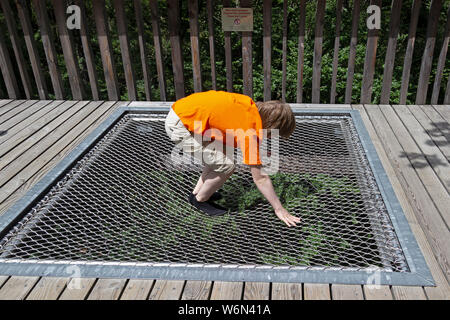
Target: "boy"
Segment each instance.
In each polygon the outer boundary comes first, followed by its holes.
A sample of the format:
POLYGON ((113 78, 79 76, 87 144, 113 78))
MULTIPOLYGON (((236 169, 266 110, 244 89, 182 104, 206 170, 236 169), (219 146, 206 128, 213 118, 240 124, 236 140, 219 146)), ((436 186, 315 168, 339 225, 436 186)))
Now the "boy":
POLYGON ((255 103, 250 97, 240 94, 212 90, 207 92, 196 93, 176 101, 173 105, 166 119, 165 125, 166 131, 171 140, 183 147, 184 151, 200 155, 205 165, 201 175, 195 187, 189 197, 189 201, 193 206, 211 216, 224 214, 226 210, 213 202, 221 197, 217 191, 232 174, 235 168, 234 160, 222 148, 227 145, 241 148, 244 164, 249 165, 254 182, 260 191, 270 203, 278 217, 289 226, 294 226, 301 220, 297 217, 292 216, 282 205, 275 192, 269 176, 261 172, 261 162, 259 156, 259 145, 261 138, 261 129, 278 129, 281 136, 285 138, 289 137, 295 128, 295 119, 289 105, 278 101, 260 102, 255 103), (230 137, 230 130, 236 133, 230 137), (199 136, 202 141, 198 141, 199 136))

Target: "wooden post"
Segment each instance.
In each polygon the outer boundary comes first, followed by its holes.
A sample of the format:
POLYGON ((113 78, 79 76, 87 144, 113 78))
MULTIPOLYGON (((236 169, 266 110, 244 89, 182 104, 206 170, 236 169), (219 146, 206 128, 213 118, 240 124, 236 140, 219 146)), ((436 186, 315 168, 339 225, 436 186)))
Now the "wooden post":
POLYGON ((188 10, 190 30, 190 37, 192 60, 193 74, 194 92, 201 92, 202 90, 201 64, 200 61, 199 35, 198 18, 198 0, 188 0, 188 10))
POLYGON ((147 52, 145 44, 144 24, 143 20, 142 7, 141 0, 134 0, 134 7, 137 27, 138 35, 138 40, 140 51, 141 64, 143 72, 144 84, 146 100, 151 101, 151 81, 147 59, 147 52))
POLYGON ((272 0, 264 0, 263 5, 263 62, 264 84, 264 101, 268 101, 271 100, 271 41, 272 9, 272 0))
POLYGON ((58 61, 51 29, 51 27, 49 24, 49 18, 47 13, 46 0, 33 0, 34 7, 41 35, 43 45, 49 70, 49 72, 56 100, 62 100, 64 96, 63 89, 63 85, 61 75, 59 71, 58 65, 58 61))
POLYGON ((283 0, 283 30, 282 51, 282 102, 286 102, 286 89, 287 67, 287 0, 283 0))
POLYGON ((108 100, 116 101, 120 99, 120 95, 114 60, 112 54, 113 54, 109 32, 108 22, 106 17, 105 8, 105 0, 92 0, 94 17, 96 25, 98 41, 101 55, 105 79, 108 95, 108 100))
POLYGON ((162 49, 160 32, 159 21, 159 14, 157 4, 157 0, 150 0, 149 2, 150 8, 152 27, 153 36, 155 52, 155 57, 158 77, 158 81, 160 90, 160 100, 166 101, 166 82, 164 72, 162 57, 162 49))
POLYGON ((127 87, 128 96, 128 100, 137 100, 137 95, 134 72, 133 67, 131 61, 131 55, 128 37, 127 30, 127 21, 125 13, 124 4, 124 0, 114 0, 113 2, 118 32, 119 41, 121 50, 122 61, 124 69, 125 79, 127 87))
MULTIPOLYGON (((368 36, 366 50, 362 84, 360 102, 361 104, 370 103, 371 101, 373 82, 375 69, 376 57, 377 46, 379 34, 379 29, 368 29, 368 36)), ((381 0, 371 0, 370 5, 376 5, 381 9, 381 0)))
POLYGON ((9 98, 11 99, 15 99, 19 98, 19 91, 16 79, 12 65, 7 47, 2 33, 0 33, 0 66, 3 77, 9 98))
POLYGON ((214 26, 213 22, 214 6, 214 0, 207 0, 207 7, 208 21, 209 43, 210 56, 211 72, 212 89, 217 91, 216 70, 215 54, 214 33, 214 26))
POLYGON ((343 0, 338 0, 336 7, 336 23, 335 36, 334 49, 332 67, 332 77, 331 81, 330 100, 330 104, 335 104, 337 78, 338 64, 340 41, 341 21, 343 0))
MULTIPOLYGON (((253 81, 252 46, 252 32, 242 32, 242 52, 243 74, 243 94, 253 98, 253 81)), ((246 8, 252 8, 252 0, 240 0, 241 7, 246 8)))
POLYGON ((400 16, 402 5, 402 0, 392 0, 390 20, 390 27, 389 36, 385 59, 384 68, 383 80, 380 100, 380 104, 389 104, 392 81, 392 77, 393 73, 395 58, 395 53, 398 35, 400 22, 400 16))
POLYGON ((436 37, 437 28, 439 20, 440 13, 442 6, 442 0, 432 0, 428 21, 427 29, 426 42, 421 64, 419 79, 416 95, 416 99, 415 104, 420 105, 425 104, 427 95, 428 88, 428 84, 431 71, 433 55, 436 37))
POLYGON ((178 0, 168 0, 167 3, 169 32, 170 36, 171 50, 172 61, 174 80, 176 99, 180 99, 185 96, 184 77, 184 68, 182 56, 182 51, 180 38, 179 34, 180 24, 180 12, 178 0))
POLYGON ((359 21, 360 13, 360 0, 354 0, 353 6, 352 19, 352 24, 351 39, 350 43, 348 64, 347 71, 346 87, 345 96, 345 103, 349 105, 352 101, 352 91, 355 68, 356 51, 358 30, 359 21))
POLYGON ((314 46, 313 68, 312 85, 312 103, 320 103, 320 90, 322 51, 323 35, 324 17, 326 2, 325 0, 317 0, 316 17, 315 33, 314 46))
MULTIPOLYGON (((231 40, 231 32, 227 30, 224 34, 225 55, 226 71, 226 75, 227 91, 229 92, 233 92, 233 88, 232 67, 232 61, 231 40)), ((223 0, 223 7, 226 8, 231 6, 231 0, 223 0)))
POLYGON ((298 48, 298 53, 297 76, 297 93, 296 91, 297 99, 297 103, 302 103, 303 86, 304 54, 305 27, 306 15, 306 0, 300 0, 299 25, 298 48))
POLYGON ((76 0, 74 3, 80 7, 81 22, 80 20, 80 34, 84 57, 85 58, 88 74, 92 96, 94 100, 100 100, 99 93, 97 71, 96 73, 95 63, 90 37, 90 33, 88 29, 88 21, 86 17, 86 11, 83 0, 76 0))
POLYGON ((43 100, 48 98, 48 93, 44 75, 41 68, 39 55, 34 37, 34 32, 32 29, 28 7, 28 4, 26 0, 16 0, 16 4, 18 12, 19 19, 21 24, 24 35, 26 45, 30 60, 31 65, 36 83, 38 91, 39 98, 43 100))
POLYGON ((66 25, 66 14, 67 2, 59 0, 52 0, 59 36, 60 41, 69 78, 69 83, 71 88, 72 96, 74 100, 84 100, 84 92, 82 80, 80 76, 80 72, 78 63, 78 59, 75 53, 72 37, 66 25))

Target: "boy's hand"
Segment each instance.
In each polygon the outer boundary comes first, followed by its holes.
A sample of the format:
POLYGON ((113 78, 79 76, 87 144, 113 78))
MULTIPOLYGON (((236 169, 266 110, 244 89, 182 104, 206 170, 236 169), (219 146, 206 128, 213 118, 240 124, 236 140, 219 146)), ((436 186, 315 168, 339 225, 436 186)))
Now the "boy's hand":
POLYGON ((275 210, 275 213, 279 219, 286 223, 287 226, 296 226, 296 223, 299 223, 301 219, 290 214, 289 213, 287 210, 282 207, 281 209, 275 210))

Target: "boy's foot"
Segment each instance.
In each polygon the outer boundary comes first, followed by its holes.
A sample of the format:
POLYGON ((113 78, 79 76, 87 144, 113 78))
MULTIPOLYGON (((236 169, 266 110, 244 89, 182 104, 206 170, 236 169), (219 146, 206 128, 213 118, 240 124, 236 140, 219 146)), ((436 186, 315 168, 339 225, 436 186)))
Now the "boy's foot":
POLYGON ((199 210, 209 215, 210 216, 217 216, 225 214, 227 211, 226 209, 219 206, 215 204, 210 202, 210 200, 204 202, 200 202, 196 199, 195 195, 191 193, 189 196, 189 203, 191 204, 199 210))

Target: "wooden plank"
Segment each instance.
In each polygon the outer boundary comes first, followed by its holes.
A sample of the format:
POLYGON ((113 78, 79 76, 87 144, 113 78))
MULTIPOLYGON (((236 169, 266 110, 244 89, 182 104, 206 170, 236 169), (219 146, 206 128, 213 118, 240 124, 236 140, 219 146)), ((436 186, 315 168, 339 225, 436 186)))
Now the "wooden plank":
POLYGON ((92 289, 96 281, 96 278, 71 278, 61 295, 59 296, 58 300, 84 300, 92 289))
MULTIPOLYGON (((448 263, 450 259, 448 250, 446 250, 450 245, 450 237, 448 237, 448 230, 444 223, 440 214, 426 190, 418 174, 412 167, 407 157, 402 157, 404 151, 398 140, 397 134, 392 131, 388 121, 377 106, 370 106, 365 109, 371 120, 388 156, 407 195, 407 197, 414 209, 415 215, 421 226, 425 226, 424 231, 427 237, 428 242, 433 250, 433 252, 445 274, 449 274, 449 268, 448 263)), ((430 183, 423 182, 427 185, 430 183)))
POLYGON ((174 81, 176 100, 183 98, 185 96, 184 77, 184 67, 182 55, 182 51, 180 35, 180 15, 179 2, 176 0, 167 0, 168 24, 170 39, 172 64, 174 81))
POLYGON ((181 296, 183 289, 185 281, 175 280, 156 280, 153 288, 149 296, 149 300, 179 300, 181 296))
POLYGON ((437 112, 433 106, 427 105, 421 105, 416 107, 420 108, 423 111, 432 122, 435 127, 439 130, 442 136, 444 136, 447 141, 450 141, 450 133, 448 130, 448 121, 447 121, 437 112))
POLYGON ((0 33, 0 67, 9 98, 14 99, 19 98, 20 94, 19 88, 17 82, 8 50, 3 34, 4 33, 0 33))
POLYGON ((2 168, 11 162, 17 157, 24 152, 34 144, 47 135, 52 133, 55 128, 68 119, 79 110, 83 106, 89 102, 87 101, 77 103, 74 101, 67 101, 51 112, 14 136, 14 143, 10 143, 2 148, 0 150, 0 168, 2 168))
POLYGON ((438 63, 436 69, 436 73, 433 88, 431 100, 431 104, 437 104, 440 90, 443 73, 445 67, 447 54, 450 38, 450 5, 447 14, 447 21, 445 29, 444 37, 442 46, 438 60, 438 63))
POLYGON ((283 2, 283 30, 282 51, 282 101, 286 103, 286 92, 287 70, 287 52, 288 48, 287 45, 288 19, 287 14, 288 16, 287 8, 288 2, 289 1, 285 0, 283 2))
POLYGON ((157 5, 157 0, 150 0, 149 2, 150 8, 152 27, 153 36, 154 42, 155 55, 157 72, 158 76, 158 80, 160 91, 160 100, 166 101, 166 85, 163 65, 162 56, 162 48, 160 34, 159 19, 159 15, 157 5))
POLYGON ((92 96, 93 100, 100 100, 98 84, 98 80, 94 56, 90 36, 90 32, 88 29, 89 24, 86 16, 86 9, 83 0, 75 0, 76 5, 80 6, 80 34, 84 57, 86 63, 91 91, 92 96))
POLYGON ((9 278, 9 276, 0 276, 0 290, 5 282, 6 284, 6 282, 9 278))
POLYGON ((64 93, 64 89, 62 81, 61 74, 59 70, 58 61, 58 57, 56 53, 51 27, 49 23, 49 18, 47 13, 46 0, 33 0, 34 9, 36 14, 37 20, 39 26, 42 42, 44 49, 45 53, 50 76, 54 92, 55 98, 60 100, 63 99, 64 93))
POLYGON ((335 103, 336 95, 337 75, 338 69, 339 55, 340 39, 342 12, 343 0, 338 0, 336 7, 336 17, 335 36, 334 47, 332 67, 332 77, 331 82, 330 99, 330 103, 333 104, 335 103))
POLYGON ((312 83, 312 103, 320 103, 320 91, 321 69, 322 56, 323 36, 324 16, 325 12, 326 0, 317 0, 316 14, 314 44, 313 68, 312 83))
POLYGON ((25 299, 28 294, 34 286, 39 279, 39 277, 22 277, 14 276, 10 277, 0 290, 0 300, 21 300, 25 299))
POLYGON ((271 34, 272 30, 272 0, 264 0, 263 5, 263 63, 264 85, 264 101, 268 101, 271 100, 271 58, 272 46, 271 42, 272 36, 271 34))
POLYGON ((399 33, 400 17, 402 5, 402 0, 393 0, 391 8, 390 21, 389 34, 388 41, 385 58, 384 66, 384 70, 381 94, 380 101, 381 104, 387 104, 389 103, 392 84, 392 77, 394 68, 395 56, 398 34, 399 33))
POLYGON ((299 20, 298 51, 297 74, 296 103, 302 103, 303 99, 303 81, 304 59, 304 48, 305 32, 306 10, 306 0, 300 0, 299 7, 299 20))
POLYGON ((121 51, 122 60, 128 96, 128 100, 137 100, 137 96, 135 78, 134 72, 131 60, 131 55, 128 37, 127 30, 127 22, 124 5, 124 0, 114 0, 113 2, 115 14, 119 40, 121 51))
POLYGON ((227 282, 218 281, 214 282, 211 295, 210 300, 241 300, 242 296, 244 284, 243 282, 227 282))
POLYGON ((150 75, 149 66, 147 62, 147 51, 145 42, 146 42, 145 36, 142 4, 140 0, 134 0, 134 8, 137 27, 138 39, 140 54, 141 63, 144 81, 144 85, 146 100, 150 101, 152 96, 151 91, 151 79, 150 75))
MULTIPOLYGON (((376 59, 377 46, 379 34, 379 29, 369 29, 367 41, 365 58, 363 75, 361 91, 360 103, 369 103, 371 102, 373 82, 375 69, 376 59)), ((370 3, 371 5, 375 5, 381 8, 381 0, 371 0, 370 3)))
POLYGON ((186 281, 186 282, 181 299, 182 300, 207 300, 209 297, 211 291, 212 283, 211 281, 186 281))
POLYGON ((82 79, 80 73, 78 62, 78 58, 75 53, 75 50, 73 41, 72 36, 67 27, 66 22, 66 7, 65 1, 57 0, 52 0, 58 31, 60 41, 63 53, 65 63, 67 71, 73 99, 76 100, 83 100, 85 95, 84 90, 82 79))
POLYGON ((271 299, 274 300, 302 300, 302 284, 300 283, 272 283, 272 288, 271 299))
POLYGON ((69 278, 42 277, 27 297, 26 300, 57 300, 62 291, 64 290, 66 285, 69 280, 69 278))
POLYGON ((192 58, 193 77, 194 91, 197 92, 201 92, 202 90, 201 64, 200 59, 199 36, 198 15, 198 0, 188 0, 188 11, 190 31, 191 54, 192 58))
POLYGON ((34 31, 32 30, 31 21, 30 15, 28 7, 28 1, 24 0, 16 0, 16 5, 20 22, 22 27, 22 31, 24 35, 25 42, 27 49, 38 92, 39 98, 42 99, 48 99, 48 93, 46 83, 42 69, 40 63, 40 59, 39 54, 34 36, 34 31))
POLYGON ((313 284, 305 283, 304 286, 304 299, 307 300, 331 300, 330 288, 330 284, 313 284))
MULTIPOLYGON (((231 32, 229 31, 225 31, 224 34, 225 59, 226 69, 226 83, 227 91, 229 92, 233 92, 233 87, 232 66, 232 57, 231 36, 231 32)), ((223 7, 226 8, 231 7, 231 0, 223 0, 223 7)))
POLYGON ((266 282, 246 282, 244 288, 244 292, 243 299, 246 300, 269 300, 270 294, 270 283, 266 282))
POLYGON ((10 119, 20 115, 20 113, 24 112, 26 110, 34 104, 38 102, 40 100, 17 100, 12 103, 8 105, 0 111, 0 113, 3 112, 0 116, 1 116, 0 120, 0 124, 3 130, 8 129, 3 126, 4 122, 5 123, 10 120, 10 119))
POLYGON ((211 71, 211 75, 212 89, 217 91, 216 69, 215 51, 214 36, 214 23, 213 19, 214 9, 214 0, 207 0, 206 3, 207 7, 208 23, 208 32, 210 59, 211 71))
POLYGON ((408 34, 407 48, 406 49, 403 66, 401 87, 400 92, 400 98, 399 100, 400 104, 405 104, 407 99, 408 90, 410 74, 415 43, 417 26, 420 10, 422 0, 414 0, 414 2, 411 11, 411 16, 408 34))
POLYGON ((347 71, 345 97, 345 103, 348 104, 352 102, 352 96, 353 82, 355 69, 356 53, 357 41, 358 29, 360 13, 360 0, 354 0, 353 4, 352 19, 352 27, 349 54, 348 64, 347 71))
MULTIPOLYGON (((243 94, 253 98, 253 61, 252 38, 252 32, 242 32, 242 48, 243 80, 243 94)), ((240 0, 240 6, 243 8, 252 8, 252 0, 240 0)))
POLYGON ((108 100, 119 101, 120 93, 113 55, 113 51, 109 34, 109 28, 105 10, 105 0, 93 0, 92 3, 95 22, 96 23, 97 37, 101 55, 104 74, 108 95, 108 100))
POLYGON ((392 300, 393 296, 389 286, 385 285, 374 286, 370 286, 364 285, 363 287, 365 299, 368 300, 392 300))
POLYGON ((363 292, 362 290, 362 286, 360 285, 348 285, 338 284, 334 284, 331 286, 332 298, 334 300, 364 300, 363 292))
POLYGON ((442 7, 442 0, 432 0, 428 20, 426 40, 424 52, 422 58, 418 84, 416 93, 416 97, 415 104, 425 104, 427 95, 428 88, 428 84, 432 66, 433 55, 436 38, 436 34, 439 21, 440 12, 442 7))
POLYGON ((359 111, 362 118, 380 159, 393 187, 395 193, 402 207, 409 224, 424 256, 427 264, 431 272, 436 284, 436 287, 425 287, 428 297, 435 299, 443 299, 450 296, 450 288, 446 278, 436 258, 424 232, 417 219, 412 204, 406 195, 408 191, 408 185, 402 185, 399 180, 402 179, 402 183, 406 183, 400 173, 396 173, 396 172, 391 164, 395 159, 389 157, 384 147, 364 108, 361 104, 352 106, 359 111))
POLYGON ((127 280, 125 279, 99 279, 94 286, 87 299, 88 300, 116 300, 118 299, 126 284, 127 280))
POLYGON ((422 287, 416 287, 396 286, 392 286, 392 291, 396 300, 427 300, 425 293, 422 287))
POLYGON ((433 105, 433 108, 446 120, 444 121, 450 122, 450 106, 448 105, 433 105))
POLYGON ((27 99, 31 99, 34 91, 29 74, 27 68, 27 63, 24 58, 23 53, 22 47, 21 40, 18 35, 17 28, 14 17, 13 17, 11 8, 8 0, 1 0, 0 2, 2 7, 4 18, 6 22, 10 39, 15 56, 19 71, 22 83, 25 93, 27 99))
POLYGON ((445 90, 444 102, 442 103, 446 104, 450 104, 450 78, 449 76, 447 83, 446 92, 445 90))
POLYGON ((130 279, 127 284, 119 300, 146 300, 148 297, 154 283, 154 280, 150 280, 146 279, 143 280, 139 279, 130 279))
POLYGON ((0 110, 4 108, 4 106, 5 106, 11 103, 12 101, 13 103, 13 99, 0 99, 0 108, 1 108, 0 110))

